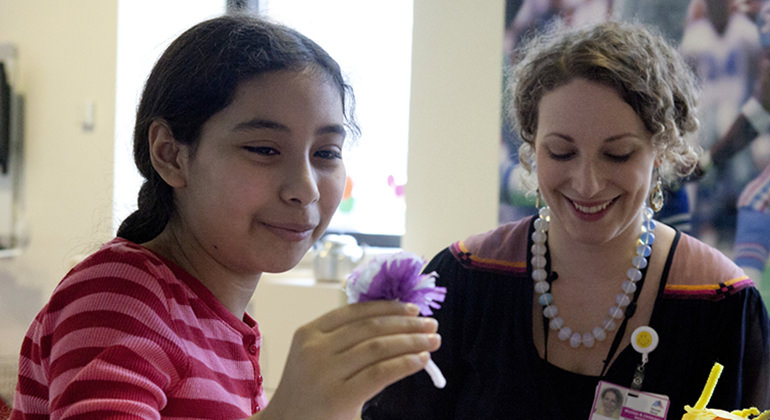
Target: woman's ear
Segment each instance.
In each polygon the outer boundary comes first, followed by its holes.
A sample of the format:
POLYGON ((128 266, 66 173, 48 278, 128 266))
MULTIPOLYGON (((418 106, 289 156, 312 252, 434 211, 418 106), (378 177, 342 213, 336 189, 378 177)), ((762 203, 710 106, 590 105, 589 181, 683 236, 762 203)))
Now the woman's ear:
POLYGON ((150 157, 152 165, 156 171, 167 184, 174 188, 181 188, 186 186, 186 164, 188 153, 187 147, 175 139, 171 130, 165 121, 161 120, 156 120, 151 123, 148 132, 150 157))

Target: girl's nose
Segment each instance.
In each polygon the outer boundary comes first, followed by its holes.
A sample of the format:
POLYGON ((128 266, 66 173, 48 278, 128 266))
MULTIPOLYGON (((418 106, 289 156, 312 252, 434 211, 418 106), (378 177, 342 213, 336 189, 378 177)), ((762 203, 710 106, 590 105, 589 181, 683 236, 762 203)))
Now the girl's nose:
POLYGON ((298 204, 304 206, 312 203, 318 201, 320 196, 315 173, 309 161, 306 160, 300 164, 287 168, 280 193, 281 199, 287 202, 298 204))

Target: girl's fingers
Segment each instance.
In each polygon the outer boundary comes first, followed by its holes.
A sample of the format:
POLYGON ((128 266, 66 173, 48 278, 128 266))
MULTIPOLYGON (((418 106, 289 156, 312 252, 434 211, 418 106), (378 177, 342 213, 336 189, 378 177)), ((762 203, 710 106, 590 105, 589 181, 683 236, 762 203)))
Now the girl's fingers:
POLYGON ((331 360, 337 359, 346 364, 346 372, 342 372, 344 380, 349 380, 360 372, 389 361, 401 357, 435 351, 440 347, 441 339, 438 334, 401 334, 377 337, 361 342, 344 352, 334 356, 331 360))
POLYGON ((378 301, 349 305, 335 310, 296 330, 284 372, 270 406, 279 407, 284 414, 291 413, 297 414, 290 418, 302 418, 307 413, 317 413, 318 407, 326 406, 329 413, 353 413, 364 402, 388 385, 425 367, 429 360, 429 352, 434 351, 440 346, 441 338, 436 334, 437 323, 434 319, 418 317, 419 309, 415 306, 389 301, 378 301), (298 395, 303 395, 299 402, 295 399, 298 395))
POLYGON ((296 331, 292 346, 301 357, 314 363, 322 362, 342 369, 333 376, 344 377, 348 376, 372 363, 397 356, 402 354, 436 350, 440 344, 440 338, 435 334, 438 324, 434 319, 418 317, 414 315, 403 315, 413 313, 412 308, 393 302, 367 302, 335 310, 316 321, 302 327, 296 331), (334 330, 325 329, 332 325, 338 325, 334 330))
POLYGON ((364 401, 370 399, 386 386, 405 377, 416 373, 425 368, 430 359, 430 355, 427 351, 415 354, 406 354, 394 357, 368 366, 357 372, 351 377, 346 380, 345 387, 352 392, 359 392, 364 395, 358 396, 364 401))
MULTIPOLYGON (((292 345, 292 353, 296 354, 297 358, 310 366, 317 366, 333 377, 344 380, 357 372, 381 361, 407 354, 415 354, 435 351, 440 345, 440 338, 436 332, 438 323, 433 319, 401 315, 369 316, 374 313, 380 313, 385 307, 385 313, 390 313, 392 308, 397 308, 396 313, 403 313, 403 308, 398 309, 398 305, 368 305, 362 306, 351 305, 350 312, 334 314, 342 319, 351 320, 346 324, 341 324, 334 330, 326 332, 318 328, 319 323, 313 322, 302 327, 296 331, 292 345)), ((330 318, 321 321, 326 323, 330 318)))
POLYGON ((335 344, 335 352, 343 352, 360 343, 378 337, 399 334, 425 334, 436 333, 438 326, 436 319, 411 316, 382 316, 380 317, 371 317, 353 321, 327 333, 329 340, 335 344))
POLYGON ((312 323, 317 328, 323 332, 329 332, 338 328, 355 320, 373 317, 388 316, 415 316, 419 314, 419 309, 416 305, 409 303, 404 303, 393 301, 372 301, 368 302, 356 303, 338 308, 327 313, 317 319, 312 323))

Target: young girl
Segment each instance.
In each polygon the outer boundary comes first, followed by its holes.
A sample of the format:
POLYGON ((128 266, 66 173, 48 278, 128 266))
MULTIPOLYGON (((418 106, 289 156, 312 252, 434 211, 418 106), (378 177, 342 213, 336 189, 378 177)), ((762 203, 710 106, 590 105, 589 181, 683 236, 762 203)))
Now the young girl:
POLYGON ((352 96, 336 62, 311 40, 285 27, 248 17, 221 17, 196 25, 176 39, 158 61, 148 79, 137 114, 134 151, 137 167, 146 179, 138 196, 139 209, 124 221, 115 238, 68 273, 31 326, 21 349, 19 380, 11 419, 120 419, 200 418, 204 419, 353 419, 364 401, 390 383, 422 369, 439 343, 434 319, 417 318, 418 308, 393 302, 371 302, 338 308, 296 331, 282 380, 268 407, 258 361, 261 338, 256 322, 244 312, 263 272, 279 272, 292 268, 324 231, 341 198, 346 177, 342 157, 345 133, 356 129, 351 113, 352 96))

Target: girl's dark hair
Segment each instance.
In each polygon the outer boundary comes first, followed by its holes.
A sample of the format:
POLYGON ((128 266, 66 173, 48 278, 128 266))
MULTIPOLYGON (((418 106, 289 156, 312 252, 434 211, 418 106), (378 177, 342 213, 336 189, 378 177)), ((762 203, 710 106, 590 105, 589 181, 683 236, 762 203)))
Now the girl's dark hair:
POLYGON ((255 17, 230 15, 216 18, 195 25, 174 40, 158 60, 149 76, 138 108, 134 132, 134 161, 145 180, 138 195, 138 209, 124 220, 118 229, 117 236, 138 243, 147 242, 157 236, 164 228, 175 211, 173 189, 161 178, 152 165, 150 158, 148 133, 150 125, 155 121, 162 120, 167 124, 176 140, 195 149, 203 125, 210 117, 230 104, 240 83, 264 73, 282 70, 302 71, 307 69, 325 74, 338 89, 341 96, 347 128, 356 135, 358 131, 353 115, 353 100, 352 89, 345 81, 338 64, 316 43, 293 29, 255 17))

